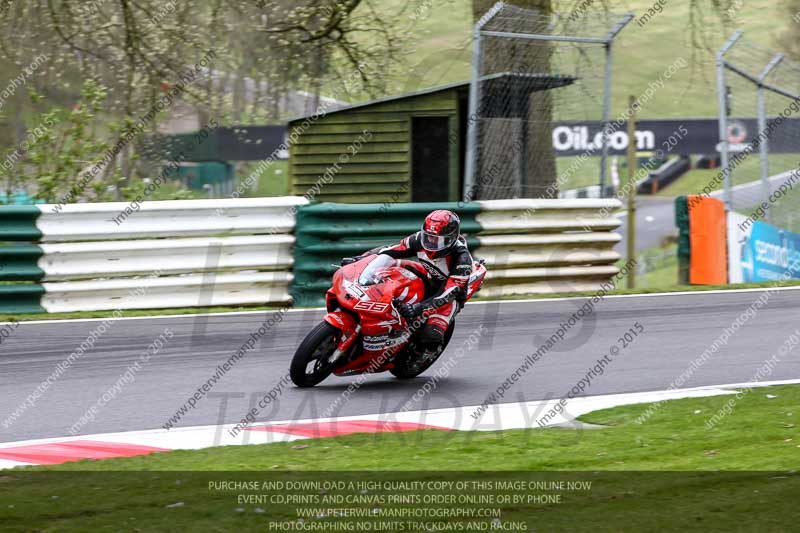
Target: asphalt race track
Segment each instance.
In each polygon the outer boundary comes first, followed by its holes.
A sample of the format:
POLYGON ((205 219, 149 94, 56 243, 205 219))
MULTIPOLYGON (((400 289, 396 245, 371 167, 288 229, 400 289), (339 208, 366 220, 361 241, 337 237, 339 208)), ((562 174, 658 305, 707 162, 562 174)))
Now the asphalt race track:
MULTIPOLYGON (((636 251, 656 246, 660 246, 665 238, 678 235, 675 223, 674 197, 664 197, 640 195, 637 198, 636 228, 636 251)), ((763 195, 761 181, 757 180, 732 187, 732 208, 745 213, 750 209, 760 203, 763 195)), ((619 216, 622 224, 616 231, 622 236, 622 240, 615 246, 616 250, 624 255, 626 249, 627 231, 627 212, 619 216)), ((768 181, 770 194, 775 191, 790 178, 790 172, 784 172, 770 177, 768 181)), ((711 197, 723 200, 725 194, 721 189, 710 193, 711 197)), ((625 204, 622 209, 627 209, 625 204)))
MULTIPOLYGON (((149 343, 167 328, 175 334, 167 345, 146 363, 133 382, 124 386, 119 395, 98 411, 96 419, 82 428, 79 435, 158 428, 243 344, 269 313, 218 316, 118 319, 85 355, 69 368, 41 398, 9 427, 0 426, 0 442, 62 436, 138 357, 149 343)), ((645 329, 584 392, 588 395, 665 389, 679 375, 731 325, 763 292, 763 290, 606 298, 597 304, 595 313, 579 323, 520 379, 503 401, 510 402, 563 397, 637 320, 645 329)), ((483 324, 488 330, 475 350, 468 351, 455 367, 415 409, 479 404, 535 349, 535 340, 549 337, 585 300, 566 299, 477 304, 469 304, 458 318, 458 327, 444 359, 465 343, 465 339, 483 324)), ((217 383, 179 425, 187 426, 234 423, 287 372, 290 359, 301 338, 322 316, 321 310, 292 311, 217 383)), ((0 347, 1 422, 99 325, 97 320, 21 324, 0 347)), ((707 363, 695 371, 684 387, 746 382, 800 324, 800 290, 774 291, 766 306, 749 319, 707 363)), ((371 376, 335 415, 354 415, 396 411, 420 388, 427 375, 403 383, 388 374, 371 376)), ((315 389, 300 390, 289 386, 262 419, 283 420, 318 417, 356 378, 330 378, 315 389)), ((800 349, 785 357, 767 380, 800 378, 800 349)))

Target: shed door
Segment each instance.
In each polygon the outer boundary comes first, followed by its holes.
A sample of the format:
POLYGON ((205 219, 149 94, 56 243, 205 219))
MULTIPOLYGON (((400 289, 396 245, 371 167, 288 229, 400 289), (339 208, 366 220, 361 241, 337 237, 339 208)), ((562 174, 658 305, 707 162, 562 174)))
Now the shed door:
POLYGON ((449 117, 413 117, 412 122, 412 202, 444 202, 449 200, 450 155, 449 150, 449 117))

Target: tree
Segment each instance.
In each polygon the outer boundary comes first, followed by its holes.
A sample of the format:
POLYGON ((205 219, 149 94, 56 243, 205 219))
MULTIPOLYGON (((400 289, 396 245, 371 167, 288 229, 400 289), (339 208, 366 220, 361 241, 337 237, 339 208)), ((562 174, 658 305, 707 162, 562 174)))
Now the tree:
MULTIPOLYGON (((551 145, 551 135, 553 116, 553 100, 551 91, 532 93, 527 119, 529 126, 526 155, 528 175, 523 177, 522 196, 541 197, 553 191, 557 178, 556 160, 551 145)), ((723 28, 736 24, 738 11, 742 6, 742 0, 690 0, 687 26, 693 65, 700 65, 699 56, 715 52, 711 36, 717 36, 718 26, 707 24, 706 12, 710 10, 718 16, 723 28)), ((575 12, 584 13, 584 17, 592 17, 592 11, 603 11, 628 10, 627 3, 616 0, 539 0, 512 0, 506 2, 518 7, 537 10, 546 16, 556 12, 568 14, 575 12)), ((536 44, 536 52, 526 53, 521 50, 524 45, 511 45, 512 54, 507 47, 492 56, 491 42, 484 45, 484 71, 492 71, 493 60, 502 65, 510 54, 528 58, 526 67, 529 72, 547 73, 551 71, 550 64, 553 48, 549 43, 536 44)), ((495 4, 497 0, 472 0, 473 16, 475 23, 495 4)), ((527 30, 534 33, 549 33, 545 16, 538 24, 534 22, 527 30)), ((800 23, 800 0, 787 0, 793 5, 792 14, 800 23)), ((796 42, 796 32, 790 35, 796 42)))
MULTIPOLYGON (((109 123, 134 124, 167 92, 183 81, 180 99, 199 111, 202 124, 212 117, 229 124, 282 122, 287 117, 280 115, 278 104, 290 90, 307 89, 318 94, 326 76, 334 79, 345 69, 356 65, 365 87, 378 92, 384 63, 393 61, 397 33, 369 0, 211 0, 204 2, 185 2, 177 0, 29 0, 12 3, 0 11, 0 69, 21 73, 38 57, 45 57, 44 65, 27 81, 50 103, 70 106, 79 100, 82 80, 90 79, 109 90, 101 112, 109 123), (207 65, 200 63, 210 57, 207 65)), ((133 174, 134 143, 129 145, 112 160, 127 178, 133 174)), ((32 110, 28 102, 19 97, 9 109, 15 109, 15 125, 21 125, 32 110)), ((16 128, 8 145, 15 146, 26 136, 26 128, 16 128)), ((157 132, 158 121, 150 120, 147 132, 157 132)), ((107 128, 98 128, 97 135, 111 136, 107 128)))
MULTIPOLYGON (((527 129, 527 139, 524 152, 517 156, 527 159, 523 168, 528 169, 527 176, 521 176, 522 186, 519 192, 522 197, 538 198, 548 196, 548 191, 558 190, 554 186, 557 176, 556 158, 552 148, 551 134, 553 117, 552 98, 548 91, 531 94, 528 107, 527 124, 522 127, 527 129)), ((552 48, 548 42, 540 41, 534 46, 524 43, 509 45, 514 51, 510 50, 508 45, 502 46, 495 40, 486 43, 484 53, 487 63, 483 68, 485 72, 496 72, 507 70, 509 54, 520 58, 520 68, 528 72, 550 73, 550 60, 552 48)), ((554 3, 550 0, 516 0, 512 3, 518 7, 537 10, 544 14, 552 14, 554 3)), ((473 0, 473 17, 476 22, 495 4, 497 0, 473 0)), ((497 188, 492 192, 492 185, 488 184, 483 194, 492 197, 501 197, 509 195, 501 188, 497 188)), ((532 33, 541 32, 546 33, 546 28, 527 28, 532 33)), ((488 157, 484 162, 490 166, 494 164, 495 157, 488 157)), ((477 168, 477 172, 485 172, 487 168, 477 168)), ((504 153, 498 157, 507 157, 504 153)))
POLYGON ((791 30, 782 35, 780 39, 780 43, 782 47, 790 57, 796 61, 800 61, 800 32, 797 31, 800 26, 800 0, 786 0, 786 8, 788 17, 791 21, 791 30))

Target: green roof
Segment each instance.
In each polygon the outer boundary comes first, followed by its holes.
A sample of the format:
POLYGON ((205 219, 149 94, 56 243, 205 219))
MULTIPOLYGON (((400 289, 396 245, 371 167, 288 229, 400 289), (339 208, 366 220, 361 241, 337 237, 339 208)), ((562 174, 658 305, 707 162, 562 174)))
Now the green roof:
MULTIPOLYGON (((557 88, 572 84, 577 78, 570 76, 546 74, 531 74, 523 73, 504 72, 484 76, 480 79, 485 83, 483 91, 492 91, 509 90, 522 94, 557 88)), ((408 93, 378 99, 366 102, 334 108, 325 114, 328 115, 411 98, 452 90, 469 90, 471 81, 462 81, 420 90, 408 93)), ((306 119, 314 114, 309 114, 289 120, 290 123, 306 119)))

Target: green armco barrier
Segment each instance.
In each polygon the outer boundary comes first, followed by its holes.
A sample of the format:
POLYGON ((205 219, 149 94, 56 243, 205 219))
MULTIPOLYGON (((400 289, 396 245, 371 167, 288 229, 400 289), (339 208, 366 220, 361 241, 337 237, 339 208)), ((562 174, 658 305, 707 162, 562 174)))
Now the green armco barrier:
POLYGON ((41 297, 45 294, 45 290, 43 286, 39 284, 12 284, 0 285, 0 314, 37 313, 43 313, 47 311, 40 305, 41 297))
POLYGON ((43 255, 43 251, 38 245, 13 245, 9 246, 0 246, 0 281, 38 281, 42 279, 44 275, 44 271, 38 267, 38 259, 43 255))
POLYGON ((42 232, 36 227, 36 222, 42 211, 38 207, 30 205, 6 205, 0 207, 0 241, 38 241, 42 236, 42 232))
POLYGON ((690 246, 689 213, 687 196, 680 196, 675 199, 675 221, 678 228, 678 240, 677 244, 678 264, 678 284, 689 284, 690 246))
POLYGON ((425 216, 431 211, 437 209, 448 209, 458 213, 461 218, 462 233, 467 234, 469 247, 476 248, 479 241, 472 236, 482 229, 476 219, 481 209, 478 203, 454 203, 363 204, 323 203, 299 207, 296 214, 294 261, 294 279, 291 290, 295 305, 304 306, 316 306, 324 304, 324 293, 330 286, 331 277, 342 257, 355 255, 377 246, 393 243, 418 230, 425 216))

